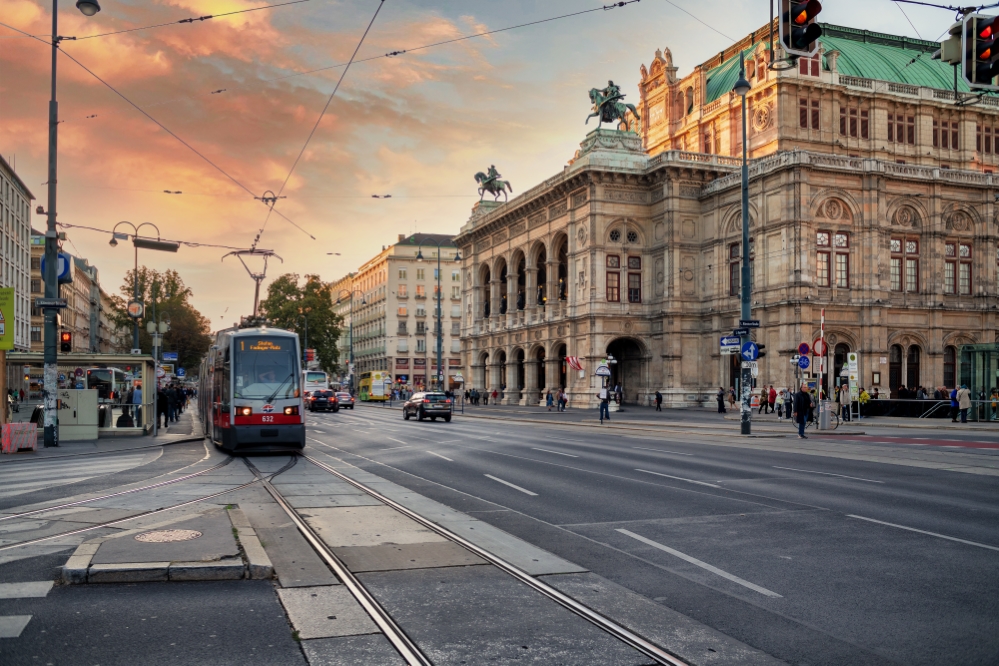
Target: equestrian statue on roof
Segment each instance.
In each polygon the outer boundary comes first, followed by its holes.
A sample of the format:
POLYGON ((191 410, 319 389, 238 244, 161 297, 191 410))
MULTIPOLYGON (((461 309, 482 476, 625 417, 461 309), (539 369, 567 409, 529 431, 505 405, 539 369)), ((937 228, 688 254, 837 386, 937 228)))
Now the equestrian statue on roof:
POLYGON ((475 181, 480 184, 478 190, 481 202, 486 192, 494 195, 494 200, 498 200, 499 195, 503 194, 505 201, 508 200, 506 191, 513 192, 512 187, 509 181, 500 180, 501 174, 499 174, 494 165, 490 165, 487 173, 478 172, 475 176, 475 181))
POLYGON ((621 102, 625 95, 620 92, 620 88, 612 81, 608 81, 608 86, 603 89, 592 88, 589 93, 590 99, 593 104, 593 112, 586 118, 586 125, 591 117, 598 117, 598 128, 604 123, 611 123, 618 120, 618 128, 623 123, 625 132, 629 129, 626 114, 629 110, 640 121, 640 117, 635 106, 621 102))

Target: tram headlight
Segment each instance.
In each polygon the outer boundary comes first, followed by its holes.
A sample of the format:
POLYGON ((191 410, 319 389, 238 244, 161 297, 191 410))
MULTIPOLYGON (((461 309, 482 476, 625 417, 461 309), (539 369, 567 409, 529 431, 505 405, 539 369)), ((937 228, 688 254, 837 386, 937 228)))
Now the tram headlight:
POLYGON ((252 407, 238 407, 237 410, 237 415, 242 416, 250 416, 252 413, 252 407))
POLYGON ((299 415, 299 407, 295 406, 284 407, 284 415, 299 415))

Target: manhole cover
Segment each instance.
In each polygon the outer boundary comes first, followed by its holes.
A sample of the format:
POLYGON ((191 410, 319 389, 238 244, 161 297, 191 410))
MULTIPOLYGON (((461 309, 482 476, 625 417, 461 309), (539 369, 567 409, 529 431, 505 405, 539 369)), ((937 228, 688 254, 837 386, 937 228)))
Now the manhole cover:
POLYGON ((176 529, 172 530, 160 530, 143 533, 135 536, 135 540, 148 543, 160 543, 186 541, 196 539, 202 536, 202 532, 191 530, 176 529))

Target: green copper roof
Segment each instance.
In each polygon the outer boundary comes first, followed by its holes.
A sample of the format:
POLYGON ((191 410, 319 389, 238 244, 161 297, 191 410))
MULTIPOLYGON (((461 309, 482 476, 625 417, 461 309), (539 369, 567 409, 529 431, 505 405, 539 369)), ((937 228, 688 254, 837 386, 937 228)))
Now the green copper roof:
MULTIPOLYGON (((822 24, 824 34, 820 41, 827 55, 832 49, 840 52, 837 62, 837 69, 841 75, 886 81, 947 90, 953 89, 954 81, 953 66, 930 58, 939 47, 938 43, 826 24, 822 24)), ((705 104, 712 102, 731 90, 737 80, 739 72, 739 60, 737 55, 707 72, 707 97, 705 104)), ((960 77, 957 88, 964 93, 971 90, 960 77)), ((824 61, 824 70, 829 68, 824 61)))

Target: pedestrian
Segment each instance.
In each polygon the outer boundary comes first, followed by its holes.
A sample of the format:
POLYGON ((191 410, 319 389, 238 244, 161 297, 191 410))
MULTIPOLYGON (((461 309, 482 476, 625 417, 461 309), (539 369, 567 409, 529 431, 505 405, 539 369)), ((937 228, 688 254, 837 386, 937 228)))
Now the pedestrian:
POLYGON ((726 413, 725 402, 726 393, 723 387, 719 387, 718 391, 716 395, 716 399, 718 404, 718 413, 726 413))
POLYGON ((961 419, 961 423, 967 423, 968 410, 971 408, 971 394, 966 384, 962 386, 956 393, 956 398, 961 419))
POLYGON ((758 410, 758 414, 767 412, 766 411, 768 403, 768 399, 769 393, 765 384, 761 389, 759 399, 760 405, 758 410))
POLYGON ((661 407, 663 399, 661 392, 657 389, 655 393, 655 403, 657 413, 662 411, 661 407))
POLYGON ((156 420, 158 424, 162 415, 163 428, 168 427, 169 403, 169 399, 164 390, 161 388, 157 390, 155 401, 156 413, 156 420))
POLYGON ((546 398, 545 399, 547 408, 549 412, 552 411, 552 407, 554 406, 554 399, 551 390, 549 389, 546 394, 546 398))
POLYGON ((609 422, 609 400, 610 396, 607 387, 602 387, 597 395, 599 402, 600 423, 603 424, 605 417, 609 422))
POLYGON ((134 414, 134 419, 135 425, 141 427, 142 423, 142 405, 143 399, 141 383, 137 383, 132 391, 132 398, 130 402, 133 406, 134 414))
POLYGON ((567 395, 564 388, 558 388, 558 411, 563 412, 566 410, 566 405, 568 400, 567 395))
POLYGON ((494 388, 491 397, 494 405, 497 404, 497 400, 499 396, 499 392, 494 388))
POLYGON ((19 390, 19 402, 23 402, 25 393, 23 389, 23 388, 19 390))
POLYGON ((847 384, 843 384, 839 390, 839 403, 841 407, 842 419, 845 422, 850 421, 851 398, 849 388, 847 384))
POLYGON ((802 383, 798 392, 794 394, 793 401, 793 417, 798 426, 798 434, 799 438, 803 439, 807 438, 804 433, 808 414, 809 414, 812 407, 812 398, 810 394, 806 383, 802 383))
POLYGON ((728 392, 728 400, 730 408, 734 409, 736 402, 736 395, 735 390, 733 385, 728 392))
POLYGON ((959 405, 957 396, 958 390, 955 386, 955 388, 951 390, 949 395, 950 403, 950 413, 952 422, 956 423, 959 412, 959 405))
POLYGON ((993 387, 990 395, 992 415, 991 414, 990 420, 999 420, 999 411, 996 410, 999 409, 999 389, 993 387))
POLYGON ((772 384, 769 389, 768 398, 769 413, 774 413, 777 396, 777 392, 774 386, 772 384))
POLYGON ((776 410, 778 421, 783 421, 784 393, 784 389, 781 389, 777 394, 774 401, 774 405, 776 410))

